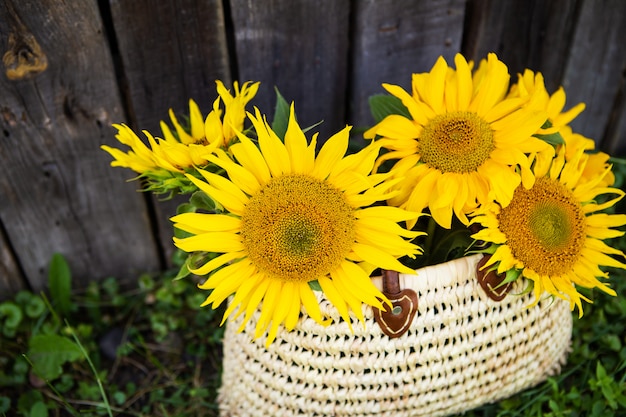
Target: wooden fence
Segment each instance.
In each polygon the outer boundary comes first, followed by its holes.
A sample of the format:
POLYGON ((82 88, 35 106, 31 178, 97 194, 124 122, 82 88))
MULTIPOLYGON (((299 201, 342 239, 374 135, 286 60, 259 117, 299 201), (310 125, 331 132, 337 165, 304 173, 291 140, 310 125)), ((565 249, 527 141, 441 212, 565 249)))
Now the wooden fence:
POLYGON ((188 98, 193 97, 206 115, 215 96, 214 80, 261 80, 261 89, 253 104, 272 114, 275 85, 288 100, 294 100, 303 126, 325 120, 320 129, 322 138, 348 124, 359 126, 371 123, 366 97, 382 91, 382 81, 410 86, 410 73, 428 71, 440 54, 450 62, 457 51, 477 61, 493 50, 508 66, 513 76, 527 67, 544 73, 550 91, 563 84, 568 95, 568 107, 584 100, 588 109, 572 124, 577 131, 595 139, 599 148, 620 156, 626 154, 626 107, 624 98, 626 59, 626 0, 268 0, 5 0, 0 6, 0 45, 3 55, 0 82, 0 299, 22 288, 45 289, 49 259, 56 251, 66 257, 79 284, 109 276, 130 280, 142 272, 164 269, 172 252, 170 217, 175 207, 138 192, 129 170, 109 168, 110 157, 98 147, 115 142, 111 123, 124 122, 137 129, 156 130, 170 107, 180 114, 187 111, 188 98))

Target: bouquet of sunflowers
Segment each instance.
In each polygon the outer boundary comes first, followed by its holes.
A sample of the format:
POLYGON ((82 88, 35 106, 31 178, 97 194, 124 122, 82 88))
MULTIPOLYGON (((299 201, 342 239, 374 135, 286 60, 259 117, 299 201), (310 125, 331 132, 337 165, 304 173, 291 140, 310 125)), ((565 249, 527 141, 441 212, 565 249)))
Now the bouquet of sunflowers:
POLYGON ((268 332, 267 345, 271 344, 279 328, 293 329, 303 306, 309 316, 324 324, 314 292, 321 290, 348 322, 350 311, 362 320, 362 303, 385 310, 386 298, 371 282, 370 275, 377 268, 413 273, 415 268, 478 252, 487 255, 482 270, 502 276, 502 286, 526 277, 537 301, 548 295, 565 299, 583 315, 582 301, 590 301, 579 292, 579 287, 596 288, 615 296, 600 266, 624 268, 623 253, 603 242, 624 233, 613 228, 626 224, 626 215, 604 213, 625 195, 611 186, 614 180, 608 154, 594 151, 594 141, 572 131, 569 124, 584 108, 582 102, 564 113, 565 94, 562 88, 551 95, 545 89, 542 74, 526 70, 512 86, 506 65, 492 53, 476 67, 458 54, 453 69, 440 57, 429 73, 413 74, 411 92, 394 85, 382 85, 390 94, 372 97, 370 104, 377 123, 363 134, 372 143, 347 156, 351 127, 344 128, 318 146, 317 133, 308 139, 291 106, 279 95, 273 123, 258 109, 245 110, 259 88, 259 83, 234 84, 232 94, 219 80, 213 108, 205 117, 192 99, 186 123, 181 123, 170 109, 171 127, 162 121, 160 138, 144 130, 147 144, 126 125, 115 125, 119 142, 131 148, 126 152, 102 145, 115 159, 111 164, 136 171, 145 191, 190 194, 190 200, 172 220, 177 231, 174 244, 189 255, 180 276, 191 273, 208 277, 199 287, 210 291, 204 305, 218 306, 232 296, 224 317, 244 314, 244 324, 258 306, 262 311, 254 336, 268 332))

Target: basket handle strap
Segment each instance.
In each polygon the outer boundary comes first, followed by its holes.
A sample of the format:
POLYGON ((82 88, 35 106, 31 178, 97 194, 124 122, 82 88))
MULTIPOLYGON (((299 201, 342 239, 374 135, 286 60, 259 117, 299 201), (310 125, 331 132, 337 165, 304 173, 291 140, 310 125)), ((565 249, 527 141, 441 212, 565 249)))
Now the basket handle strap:
POLYGON ((418 310, 418 298, 416 292, 408 288, 400 289, 399 274, 397 271, 382 270, 382 278, 383 294, 388 298, 393 306, 384 311, 377 308, 373 308, 374 317, 379 326, 384 333, 391 338, 395 338, 399 337, 409 329, 410 325, 418 310))

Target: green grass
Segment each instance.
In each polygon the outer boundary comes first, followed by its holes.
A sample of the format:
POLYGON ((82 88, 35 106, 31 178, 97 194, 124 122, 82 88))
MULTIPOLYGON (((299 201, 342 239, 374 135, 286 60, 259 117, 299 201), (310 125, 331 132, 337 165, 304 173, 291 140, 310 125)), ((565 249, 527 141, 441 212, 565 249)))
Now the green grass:
POLYGON ((616 273, 613 278, 618 297, 613 297, 597 292, 593 294, 594 304, 585 306, 585 314, 580 320, 575 312, 571 352, 566 365, 558 376, 551 377, 546 382, 493 405, 484 406, 464 415, 469 417, 488 416, 508 417, 517 416, 571 417, 584 416, 610 417, 626 415, 626 277, 616 273))
MULTIPOLYGON (((174 272, 154 277, 143 275, 138 279, 136 288, 125 290, 113 278, 89 285, 86 290, 69 295, 71 276, 64 259, 57 257, 50 263, 51 300, 47 296, 23 291, 10 300, 0 304, 1 343, 0 348, 0 416, 46 417, 51 416, 213 416, 218 414, 215 400, 220 378, 222 328, 218 326, 222 312, 198 307, 205 297, 192 280, 173 280, 174 272), (108 356, 101 348, 110 345, 108 356)), ((584 318, 574 320, 573 350, 562 373, 537 386, 496 404, 485 406, 470 412, 464 416, 626 416, 626 277, 614 270, 613 283, 620 297, 612 297, 596 292, 588 294, 595 302, 586 306, 584 318)))
POLYGON ((90 284, 88 288, 66 300, 64 315, 54 299, 24 291, 0 305, 11 311, 11 316, 0 314, 2 329, 0 349, 0 416, 26 416, 30 417, 65 416, 217 416, 215 397, 219 381, 222 329, 218 326, 222 312, 198 308, 204 297, 191 280, 174 281, 171 273, 155 277, 144 275, 139 277, 137 288, 123 290, 113 278, 90 284))

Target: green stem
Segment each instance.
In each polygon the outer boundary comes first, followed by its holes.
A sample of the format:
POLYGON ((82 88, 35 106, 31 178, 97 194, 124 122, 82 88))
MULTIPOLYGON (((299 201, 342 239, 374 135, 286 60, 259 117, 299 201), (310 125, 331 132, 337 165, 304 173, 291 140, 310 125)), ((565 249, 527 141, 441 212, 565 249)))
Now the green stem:
MULTIPOLYGON (((47 378, 41 378, 38 374, 37 376, 44 380, 46 384, 53 392, 57 397, 57 401, 61 402, 71 414, 75 416, 79 415, 78 411, 72 406, 69 403, 47 378)), ((34 364, 26 354, 22 354, 22 356, 28 363, 35 374, 37 374, 34 364)))
MULTIPOLYGON (((424 249, 423 247, 425 257, 429 260, 432 255, 432 246, 436 228, 437 225, 435 221, 432 216, 429 216, 426 232, 426 239, 424 245, 424 249)), ((431 264, 428 261, 427 264, 431 264)))
POLYGON ((86 359, 91 369, 94 374, 105 406, 108 413, 109 417, 113 417, 112 410, 105 391, 96 369, 87 352, 77 336, 73 329, 65 319, 66 325, 72 336, 74 340, 79 347, 82 353, 86 359))

